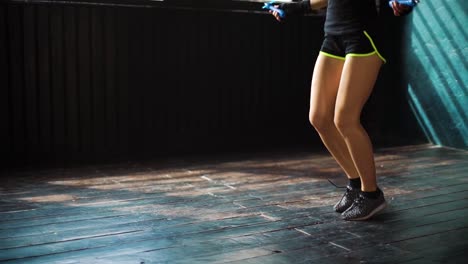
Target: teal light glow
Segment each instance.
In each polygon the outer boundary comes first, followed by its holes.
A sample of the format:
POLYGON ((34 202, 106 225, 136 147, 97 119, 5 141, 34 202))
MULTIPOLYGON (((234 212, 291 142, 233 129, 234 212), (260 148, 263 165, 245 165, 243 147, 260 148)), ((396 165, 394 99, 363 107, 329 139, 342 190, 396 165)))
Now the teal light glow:
POLYGON ((408 86, 408 91, 410 100, 409 103, 412 110, 415 115, 420 126, 422 128, 425 135, 429 140, 430 142, 434 144, 441 145, 442 143, 440 139, 438 137, 436 132, 432 126, 430 120, 431 119, 427 116, 425 111, 418 99, 418 96, 416 96, 410 84, 408 86))
POLYGON ((435 144, 468 149, 468 40, 468 20, 467 16, 468 2, 464 0, 427 0, 420 3, 411 16, 408 33, 405 38, 405 68, 409 103, 419 123, 429 140, 435 144))

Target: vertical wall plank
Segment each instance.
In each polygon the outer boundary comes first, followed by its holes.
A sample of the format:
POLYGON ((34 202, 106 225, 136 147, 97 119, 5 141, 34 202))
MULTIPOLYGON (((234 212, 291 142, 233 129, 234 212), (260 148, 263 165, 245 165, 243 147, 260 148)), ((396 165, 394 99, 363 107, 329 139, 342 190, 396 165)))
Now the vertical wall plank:
MULTIPOLYGON (((170 94, 172 93, 172 89, 164 89, 161 87, 172 87, 171 77, 172 77, 168 53, 170 52, 171 42, 169 35, 169 30, 165 23, 164 11, 160 10, 154 9, 151 16, 152 19, 151 46, 159 48, 153 48, 153 56, 152 60, 153 64, 151 74, 158 77, 153 81, 157 84, 152 90, 154 111, 152 116, 154 125, 152 131, 157 132, 160 136, 161 141, 160 148, 167 149, 169 142, 169 128, 168 124, 170 108, 170 94)), ((172 10, 167 15, 171 15, 172 10)), ((156 144, 155 143, 153 147, 154 149, 156 144)))
POLYGON ((152 96, 151 89, 158 89, 157 85, 152 81, 156 79, 150 75, 151 70, 150 65, 151 51, 154 47, 150 47, 151 41, 151 19, 151 11, 148 9, 140 12, 139 24, 141 25, 140 32, 145 38, 138 38, 139 42, 139 48, 138 46, 139 53, 138 55, 139 61, 134 62, 141 67, 141 71, 138 72, 138 76, 134 76, 140 81, 137 81, 139 88, 139 98, 137 104, 139 108, 138 115, 140 118, 138 136, 141 140, 140 145, 140 151, 147 153, 151 149, 151 145, 146 143, 152 141, 151 136, 152 133, 151 128, 151 119, 152 121, 151 112, 152 96))
POLYGON ((147 41, 147 25, 144 24, 146 11, 135 10, 131 10, 129 23, 130 25, 130 32, 129 36, 130 40, 129 47, 129 64, 131 67, 129 70, 130 85, 129 90, 130 115, 131 119, 130 124, 131 137, 133 142, 131 145, 131 152, 138 156, 143 150, 144 152, 145 145, 150 143, 145 141, 144 135, 145 133, 145 128, 144 124, 145 120, 144 108, 145 86, 144 80, 145 72, 149 70, 141 66, 144 58, 147 54, 144 53, 145 42, 147 41))
POLYGON ((105 134, 106 144, 106 148, 110 152, 114 154, 118 152, 118 135, 117 116, 118 112, 117 103, 117 85, 116 81, 117 67, 117 53, 116 48, 117 44, 116 33, 117 28, 115 27, 116 13, 115 14, 116 9, 112 8, 104 9, 104 18, 103 43, 104 47, 105 83, 104 92, 105 90, 106 106, 105 112, 106 114, 106 130, 105 134))
POLYGON ((93 112, 92 121, 93 119, 93 139, 92 143, 97 154, 99 155, 104 153, 105 149, 106 111, 105 84, 103 48, 103 14, 102 9, 93 7, 90 11, 91 19, 90 17, 91 29, 90 35, 91 47, 91 82, 93 102, 92 108, 93 112))
POLYGON ((63 11, 63 6, 50 6, 50 25, 49 29, 50 43, 50 52, 51 70, 53 74, 51 74, 51 97, 52 103, 51 107, 52 113, 52 121, 53 149, 55 158, 57 162, 62 161, 66 153, 65 130, 66 122, 65 117, 67 116, 66 109, 66 102, 65 97, 67 96, 65 92, 64 74, 65 60, 64 51, 63 46, 64 48, 63 11))
POLYGON ((128 93, 127 93, 129 121, 128 125, 129 131, 129 138, 131 141, 129 148, 130 153, 136 153, 142 143, 142 139, 141 134, 142 130, 141 125, 142 124, 141 120, 142 116, 140 115, 141 103, 141 95, 142 85, 141 72, 145 70, 137 67, 141 59, 141 48, 142 42, 140 31, 141 30, 140 26, 141 14, 134 10, 130 10, 129 15, 129 20, 126 22, 129 24, 128 39, 128 50, 129 58, 128 62, 129 67, 127 72, 129 80, 128 93))
POLYGON ((128 12, 122 8, 116 8, 116 22, 117 46, 117 74, 116 78, 117 82, 117 101, 116 101, 118 109, 117 128, 117 132, 119 139, 120 152, 127 153, 129 152, 130 138, 129 130, 130 130, 129 99, 129 89, 130 85, 129 72, 129 63, 130 59, 129 50, 129 42, 132 41, 129 36, 130 27, 129 26, 130 20, 128 12))
POLYGON ((38 98, 37 75, 37 40, 36 23, 37 19, 36 14, 36 7, 32 6, 23 6, 24 13, 23 20, 24 29, 23 33, 24 45, 24 56, 23 61, 24 67, 25 103, 26 133, 27 151, 31 156, 32 160, 39 154, 40 145, 39 118, 38 114, 39 112, 38 98))
POLYGON ((64 84, 64 88, 66 96, 64 99, 66 116, 65 117, 66 122, 65 127, 66 140, 67 144, 66 148, 71 157, 76 157, 80 149, 80 100, 78 88, 78 63, 77 30, 78 26, 77 17, 77 8, 75 7, 68 6, 64 8, 63 24, 64 34, 64 49, 67 55, 65 60, 64 71, 65 75, 64 84))
MULTIPOLYGON (((148 87, 148 93, 146 97, 147 101, 148 117, 148 121, 146 135, 147 138, 152 138, 154 133, 158 130, 159 115, 160 107, 159 101, 161 96, 164 92, 162 88, 163 86, 163 78, 154 78, 154 76, 161 76, 161 71, 159 71, 158 62, 155 56, 157 51, 154 47, 158 45, 155 39, 155 32, 159 32, 161 27, 156 24, 155 16, 156 14, 154 10, 148 10, 147 18, 148 28, 148 36, 147 44, 148 54, 146 57, 147 69, 146 78, 149 82, 148 87)), ((154 147, 153 143, 149 146, 147 146, 147 151, 150 152, 154 147)), ((165 136, 162 132, 160 134, 161 139, 165 136)))
POLYGON ((9 58, 10 86, 11 87, 9 100, 11 100, 10 108, 12 121, 12 140, 15 156, 26 152, 27 145, 25 131, 25 104, 24 81, 23 49, 24 45, 23 38, 23 20, 22 22, 23 15, 21 6, 9 6, 7 15, 8 21, 8 27, 7 31, 9 36, 9 58))
POLYGON ((77 82, 78 96, 80 104, 80 116, 79 120, 80 126, 80 144, 81 148, 80 151, 82 155, 90 155, 91 157, 94 150, 92 134, 93 127, 92 110, 93 103, 91 79, 91 73, 92 71, 90 63, 91 52, 90 51, 91 47, 90 32, 90 12, 88 7, 77 7, 77 15, 79 19, 77 21, 77 44, 78 66, 77 82))
POLYGON ((38 6, 37 9, 37 55, 37 67, 38 81, 37 85, 38 89, 38 105, 39 109, 38 113, 40 149, 43 156, 49 155, 53 152, 51 147, 53 138, 52 129, 51 91, 50 87, 51 83, 50 78, 51 74, 50 69, 50 50, 49 12, 49 8, 45 6, 38 6))
POLYGON ((9 46, 7 22, 8 17, 7 14, 7 6, 0 5, 0 145, 3 146, 0 150, 0 156, 2 159, 1 165, 5 163, 5 166, 11 162, 12 145, 11 120, 11 114, 10 110, 11 106, 10 93, 11 87, 9 77, 10 68, 9 63, 9 46))

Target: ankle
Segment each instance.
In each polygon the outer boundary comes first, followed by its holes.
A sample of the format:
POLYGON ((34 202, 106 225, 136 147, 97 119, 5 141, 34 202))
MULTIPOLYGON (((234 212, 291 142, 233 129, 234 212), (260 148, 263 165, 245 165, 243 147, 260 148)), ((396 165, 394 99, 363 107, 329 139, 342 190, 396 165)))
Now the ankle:
POLYGON ((353 188, 360 189, 361 189, 361 182, 359 177, 357 178, 353 178, 355 179, 349 178, 348 181, 349 179, 348 185, 353 188))
POLYGON ((372 187, 368 187, 362 186, 361 189, 362 192, 375 192, 379 190, 378 186, 372 187))
POLYGON ((372 191, 363 191, 361 192, 364 196, 368 198, 375 199, 379 197, 382 191, 377 187, 376 190, 372 191))

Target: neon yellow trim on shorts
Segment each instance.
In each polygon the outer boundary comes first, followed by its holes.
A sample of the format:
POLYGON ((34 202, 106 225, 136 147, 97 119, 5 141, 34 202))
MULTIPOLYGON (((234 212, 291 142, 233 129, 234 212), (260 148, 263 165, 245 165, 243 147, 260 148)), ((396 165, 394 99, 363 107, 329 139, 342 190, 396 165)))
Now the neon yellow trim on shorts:
POLYGON ((372 39, 366 31, 365 30, 363 31, 365 35, 370 41, 372 46, 377 54, 382 60, 385 64, 386 63, 386 59, 381 55, 374 43, 372 39))
POLYGON ((376 51, 372 51, 374 52, 364 54, 350 53, 346 54, 346 57, 350 56, 351 57, 365 57, 370 56, 376 54, 376 51))
POLYGON ((346 57, 343 57, 331 54, 321 51, 319 52, 325 56, 341 60, 343 60, 344 62, 345 58, 346 57))

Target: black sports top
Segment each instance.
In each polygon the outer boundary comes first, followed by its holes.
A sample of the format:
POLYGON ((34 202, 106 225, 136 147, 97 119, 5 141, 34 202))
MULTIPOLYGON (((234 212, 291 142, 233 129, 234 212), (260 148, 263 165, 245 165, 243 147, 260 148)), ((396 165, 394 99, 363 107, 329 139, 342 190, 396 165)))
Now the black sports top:
POLYGON ((372 27, 375 27, 377 22, 377 10, 375 0, 328 0, 326 19, 324 28, 325 34, 338 35, 358 32, 362 32, 364 30, 368 30, 372 27))

